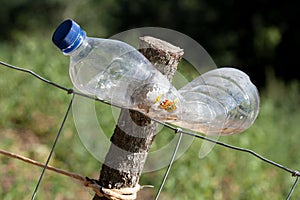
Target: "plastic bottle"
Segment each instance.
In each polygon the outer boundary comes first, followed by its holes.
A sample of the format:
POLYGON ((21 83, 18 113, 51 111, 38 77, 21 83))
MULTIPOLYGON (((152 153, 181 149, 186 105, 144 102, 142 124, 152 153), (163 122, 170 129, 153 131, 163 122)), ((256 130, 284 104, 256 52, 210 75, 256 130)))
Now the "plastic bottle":
POLYGON ((228 134, 240 132, 244 130, 250 126, 256 118, 258 111, 259 100, 256 88, 249 80, 248 76, 238 70, 230 69, 228 75, 225 69, 213 70, 204 74, 196 79, 180 90, 176 90, 168 80, 157 70, 152 65, 142 54, 133 47, 123 42, 117 40, 87 37, 85 33, 75 21, 68 19, 58 26, 53 35, 52 39, 55 45, 66 55, 70 57, 70 67, 69 71, 71 80, 75 87, 80 91, 86 94, 93 95, 102 100, 108 101, 115 105, 130 109, 138 110, 148 116, 159 120, 167 122, 210 135, 221 134, 228 134), (222 83, 227 83, 224 89, 222 83), (244 82, 239 83, 240 79, 244 82), (216 80, 219 78, 223 80, 216 80))
POLYGON ((159 103, 158 99, 178 99, 178 107, 182 101, 179 93, 161 73, 153 67, 151 63, 138 51, 133 47, 123 42, 117 40, 87 37, 85 33, 75 21, 68 19, 58 26, 53 35, 52 39, 55 45, 66 55, 70 57, 70 65, 69 72, 72 83, 78 90, 86 94, 97 96, 100 99, 111 102, 111 104, 131 109, 137 109, 153 117, 163 118, 165 114, 160 115, 158 112, 162 110, 157 106, 159 103))
POLYGON ((203 132, 209 135, 219 135, 217 134, 228 135, 238 133, 243 131, 250 127, 256 119, 259 112, 260 98, 256 86, 252 84, 248 76, 242 71, 229 67, 212 70, 207 72, 198 77, 179 90, 179 92, 185 101, 185 110, 182 119, 173 123, 198 132, 203 132), (197 110, 202 112, 196 112, 197 110))

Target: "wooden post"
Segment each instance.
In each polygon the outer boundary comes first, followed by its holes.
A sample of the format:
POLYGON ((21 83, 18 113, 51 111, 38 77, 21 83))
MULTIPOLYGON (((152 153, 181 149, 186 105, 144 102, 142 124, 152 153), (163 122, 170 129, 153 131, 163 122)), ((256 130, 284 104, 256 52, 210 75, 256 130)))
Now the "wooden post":
MULTIPOLYGON (((101 169, 99 181, 102 186, 110 189, 114 188, 118 189, 123 188, 134 187, 139 181, 140 176, 149 151, 154 138, 156 134, 156 123, 152 122, 149 118, 138 112, 126 109, 122 109, 115 129, 111 139, 112 144, 111 145, 101 169)), ((148 36, 140 37, 140 51, 153 65, 155 67, 171 81, 177 69, 177 66, 181 59, 183 54, 183 50, 164 41, 148 36)), ((93 200, 105 200, 108 198, 95 195, 93 200)))

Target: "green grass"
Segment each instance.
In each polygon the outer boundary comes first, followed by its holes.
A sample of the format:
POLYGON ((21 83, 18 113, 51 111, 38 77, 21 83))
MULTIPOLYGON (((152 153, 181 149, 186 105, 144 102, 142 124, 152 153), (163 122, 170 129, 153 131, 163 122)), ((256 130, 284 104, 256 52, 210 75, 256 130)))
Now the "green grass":
MULTIPOLYGON (((174 164, 171 170, 162 194, 161 199, 229 199, 254 200, 267 199, 285 199, 293 183, 294 179, 291 175, 246 153, 236 151, 219 146, 215 146, 211 153, 203 159, 198 158, 199 150, 202 144, 202 140, 195 140, 189 149, 174 164)), ((0 137, 0 148, 29 157, 42 162, 46 160, 70 100, 71 96, 62 91, 44 83, 30 75, 0 66, 0 137)), ((299 169, 300 163, 300 154, 298 142, 300 135, 299 129, 300 115, 300 87, 299 82, 285 83, 271 76, 266 88, 261 89, 261 111, 254 125, 242 134, 225 137, 221 137, 220 140, 229 144, 251 149, 260 154, 276 162, 293 169, 299 169)), ((14 43, 0 44, 0 60, 34 71, 52 81, 67 87, 72 87, 68 74, 69 59, 60 53, 51 43, 50 39, 38 35, 30 36, 18 35, 14 43)), ((97 178, 101 165, 84 147, 77 134, 72 115, 70 115, 57 145, 51 165, 86 176, 97 178)), ((42 169, 0 155, 0 199, 6 200, 15 199, 30 199, 42 169)), ((36 199, 91 199, 93 195, 77 181, 51 172, 47 172, 36 199)), ((155 190, 145 189, 144 195, 154 195, 160 184, 164 174, 165 168, 154 172, 142 174, 140 184, 150 184, 155 186, 155 190)), ((110 107, 99 103, 96 107, 99 113, 99 120, 106 134, 110 135, 114 127, 110 107)), ((159 132, 153 147, 158 149, 173 138, 173 133, 169 131, 159 132)), ((296 188, 292 199, 300 199, 299 188, 296 188)), ((161 159, 165 159, 163 154, 161 159)))

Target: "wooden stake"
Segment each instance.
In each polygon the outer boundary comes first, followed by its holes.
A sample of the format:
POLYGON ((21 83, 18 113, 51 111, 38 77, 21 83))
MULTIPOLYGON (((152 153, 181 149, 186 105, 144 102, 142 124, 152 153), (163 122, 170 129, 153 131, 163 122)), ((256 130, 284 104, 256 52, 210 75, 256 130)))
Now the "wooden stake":
MULTIPOLYGON (((101 169, 99 181, 102 186, 110 189, 114 188, 118 189, 123 188, 134 187, 139 181, 147 156, 156 133, 156 124, 149 119, 149 118, 138 112, 125 109, 122 109, 115 129, 111 139, 112 144, 111 145, 101 169), (112 168, 108 166, 115 166, 112 168)), ((159 39, 148 36, 140 37, 140 51, 153 65, 155 67, 171 81, 177 69, 177 66, 183 55, 183 50, 166 42, 159 39)), ((107 200, 107 198, 95 195, 93 200, 107 200)))

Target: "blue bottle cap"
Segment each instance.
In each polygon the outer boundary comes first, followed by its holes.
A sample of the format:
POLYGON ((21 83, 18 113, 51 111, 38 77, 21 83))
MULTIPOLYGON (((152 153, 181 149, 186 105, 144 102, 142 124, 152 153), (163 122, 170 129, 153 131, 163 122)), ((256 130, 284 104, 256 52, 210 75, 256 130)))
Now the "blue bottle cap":
POLYGON ((63 52, 65 53, 69 53, 76 49, 82 42, 85 39, 86 35, 85 33, 76 22, 70 19, 63 21, 59 26, 58 26, 53 35, 52 38, 53 43, 63 52))

